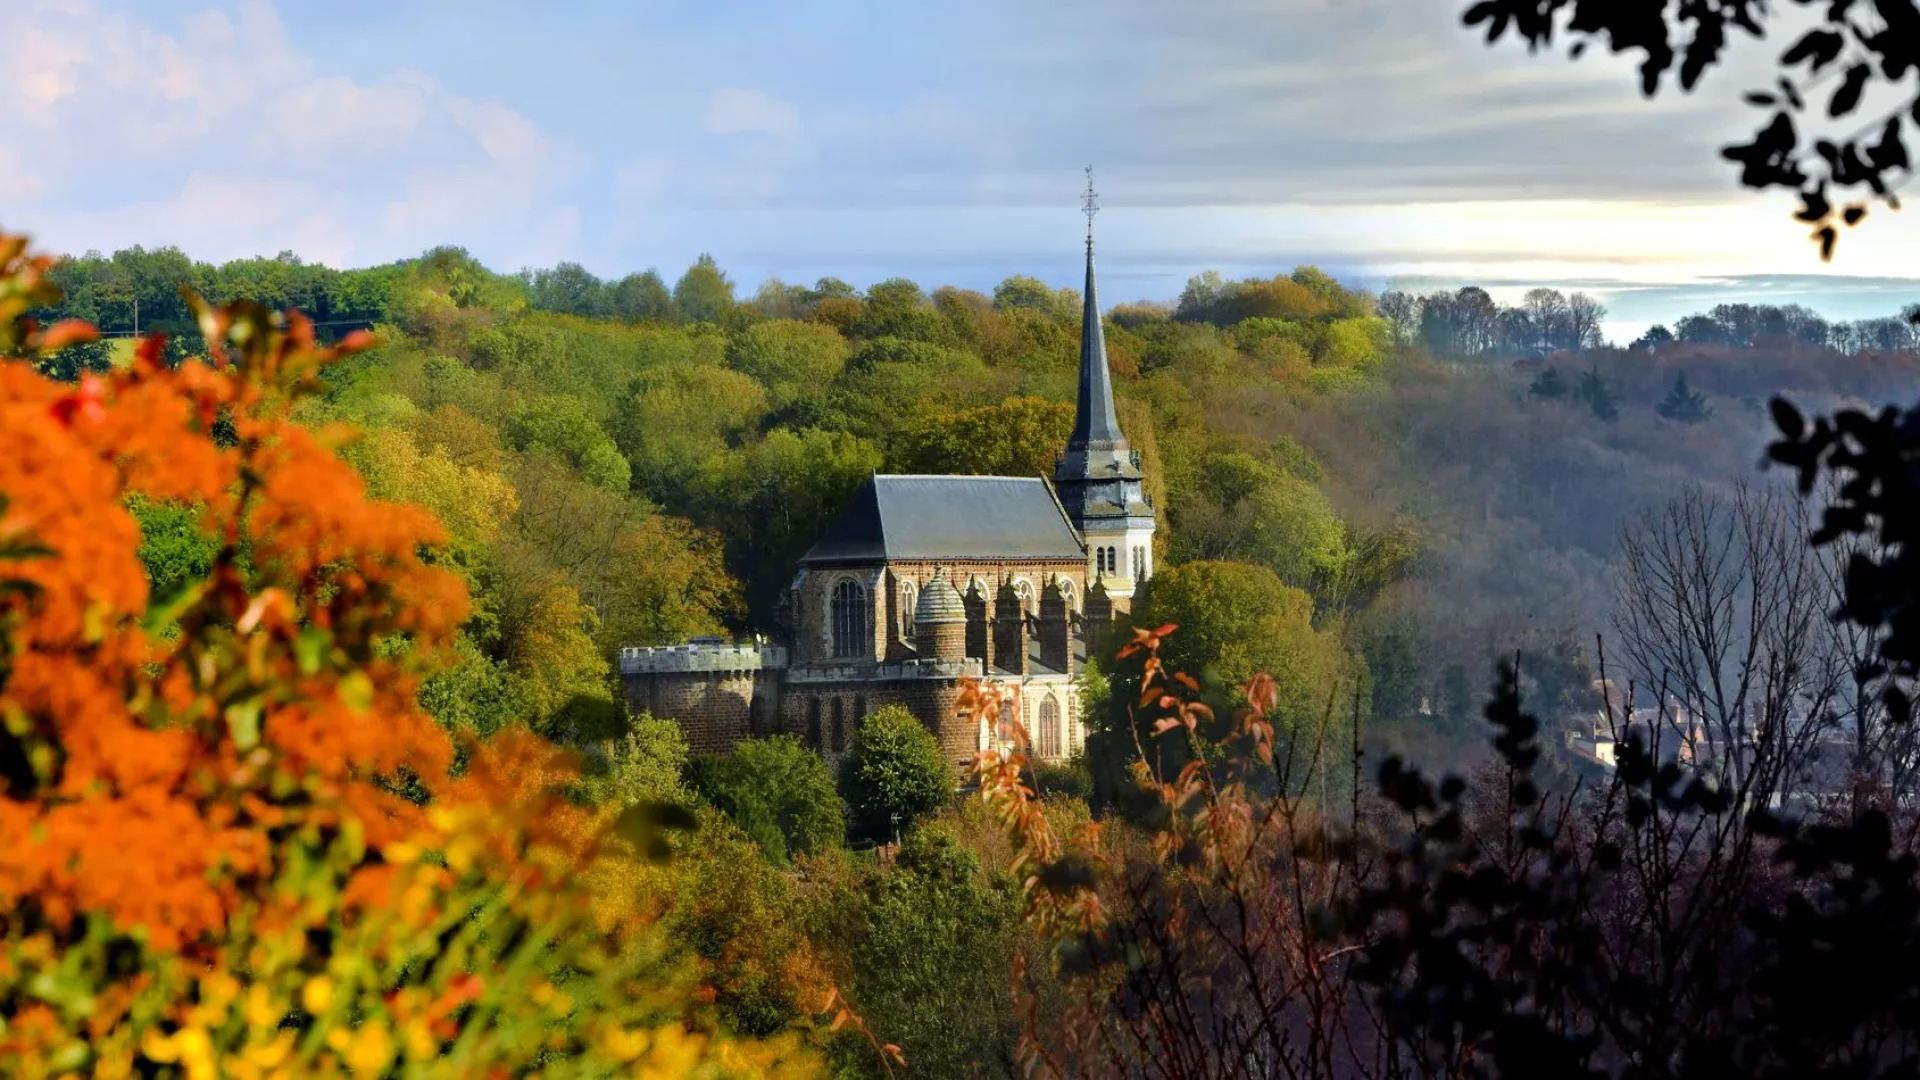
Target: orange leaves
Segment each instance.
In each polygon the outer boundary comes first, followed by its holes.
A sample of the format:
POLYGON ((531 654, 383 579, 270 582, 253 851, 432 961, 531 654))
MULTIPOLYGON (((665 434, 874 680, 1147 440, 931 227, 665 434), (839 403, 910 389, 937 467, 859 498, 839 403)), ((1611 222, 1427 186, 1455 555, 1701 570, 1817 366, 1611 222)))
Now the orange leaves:
POLYGON ((604 920, 592 901, 607 825, 562 797, 578 773, 570 759, 528 733, 472 748, 462 777, 448 780, 455 749, 416 700, 420 679, 468 612, 460 578, 422 563, 421 552, 445 534, 423 510, 373 502, 332 445, 289 420, 290 401, 315 388, 322 365, 371 341, 364 334, 323 350, 306 320, 243 304, 217 310, 195 303, 211 359, 165 369, 158 337, 143 342, 130 366, 64 386, 35 373, 32 353, 86 337, 71 325, 40 333, 23 315, 58 298, 21 240, 0 235, 0 358, 0 404, 0 1074, 139 1074, 170 1063, 193 1075, 383 1075, 399 1057, 446 1075, 524 1075, 550 1059, 598 1076, 622 1063, 673 1075, 809 1075, 813 1060, 790 1039, 752 1043, 688 1029, 705 1010, 650 914, 604 920), (210 572, 153 613, 128 496, 193 505, 219 547, 210 572), (87 1052, 68 1066, 48 1064, 76 1047, 87 1052))
MULTIPOLYGON (((171 948, 218 928, 245 896, 246 878, 267 868, 269 853, 253 814, 335 823, 337 815, 306 805, 311 778, 361 789, 346 804, 391 824, 417 816, 408 803, 366 787, 365 773, 411 765, 423 776, 443 774, 452 751, 414 701, 416 660, 380 659, 372 646, 380 637, 409 632, 426 649, 445 641, 467 608, 457 578, 421 564, 416 552, 440 532, 422 513, 367 503, 351 470, 285 417, 283 403, 311 385, 321 365, 365 341, 319 350, 305 321, 242 306, 199 310, 216 362, 162 369, 157 338, 144 343, 130 367, 65 387, 37 375, 26 361, 0 361, 0 492, 7 496, 6 529, 52 554, 0 562, 0 578, 31 587, 0 592, 0 622, 14 627, 0 658, 0 713, 10 717, 6 738, 34 768, 0 812, 12 842, 0 848, 0 905, 32 905, 60 920, 97 910, 171 948), (178 616, 181 638, 171 646, 149 640, 141 627, 148 600, 137 524, 123 505, 132 492, 204 505, 208 526, 229 544, 203 588, 178 616), (309 625, 332 629, 331 648, 320 655, 298 646, 309 625), (214 442, 213 423, 227 414, 242 437, 236 447, 214 442), (267 768, 239 768, 239 757, 257 745, 268 748, 267 768), (335 687, 367 687, 358 712, 341 705, 335 687)), ((42 277, 50 261, 26 257, 18 238, 0 238, 0 343, 26 354, 88 339, 91 329, 66 323, 42 333, 21 318, 28 307, 52 300, 42 277)))

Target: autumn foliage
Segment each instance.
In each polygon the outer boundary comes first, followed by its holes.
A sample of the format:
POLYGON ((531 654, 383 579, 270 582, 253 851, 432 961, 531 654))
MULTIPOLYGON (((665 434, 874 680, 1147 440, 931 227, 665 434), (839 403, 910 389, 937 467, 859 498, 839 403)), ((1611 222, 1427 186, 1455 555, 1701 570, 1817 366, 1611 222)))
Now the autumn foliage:
POLYGON ((143 342, 130 366, 63 385, 36 371, 59 348, 94 336, 87 326, 34 327, 24 313, 53 299, 46 258, 28 255, 23 239, 0 236, 0 357, 0 443, 0 916, 0 1071, 8 1075, 573 1075, 808 1074, 813 1062, 790 1036, 748 1043, 715 1032, 707 993, 672 959, 646 902, 589 903, 588 884, 629 881, 664 820, 642 809, 610 822, 558 796, 572 766, 530 735, 473 746, 453 779, 454 746, 416 702, 421 679, 440 661, 468 607, 461 580, 421 558, 444 534, 424 510, 369 501, 359 476, 333 452, 351 432, 307 430, 287 419, 289 405, 316 387, 322 365, 365 346, 363 335, 320 349, 307 320, 246 304, 196 310, 208 357, 167 368, 158 337, 143 342), (134 495, 194 508, 219 552, 207 577, 157 603, 136 556, 141 532, 126 503, 134 495))

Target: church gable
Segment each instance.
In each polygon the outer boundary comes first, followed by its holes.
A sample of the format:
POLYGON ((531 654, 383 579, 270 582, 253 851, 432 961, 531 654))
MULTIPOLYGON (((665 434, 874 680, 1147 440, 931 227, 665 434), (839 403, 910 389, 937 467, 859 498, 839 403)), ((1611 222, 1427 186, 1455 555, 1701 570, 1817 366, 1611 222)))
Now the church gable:
POLYGON ((1077 534, 1046 482, 1038 478, 971 476, 919 476, 877 475, 870 479, 826 536, 802 559, 803 564, 890 562, 909 560, 1039 560, 1084 558, 1084 549, 1077 534))

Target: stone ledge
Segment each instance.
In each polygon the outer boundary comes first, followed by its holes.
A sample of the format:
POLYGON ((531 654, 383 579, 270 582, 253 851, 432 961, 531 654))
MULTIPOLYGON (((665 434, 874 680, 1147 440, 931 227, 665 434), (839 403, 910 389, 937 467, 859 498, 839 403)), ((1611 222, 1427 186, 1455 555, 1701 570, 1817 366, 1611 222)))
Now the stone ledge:
POLYGON ((788 673, 788 683, 793 684, 928 679, 947 679, 984 676, 981 660, 969 658, 957 661, 915 660, 875 664, 816 664, 792 667, 788 673))
POLYGON ((697 644, 660 647, 628 647, 620 649, 619 666, 621 675, 675 673, 740 672, 762 670, 784 670, 788 663, 787 649, 779 646, 697 644))

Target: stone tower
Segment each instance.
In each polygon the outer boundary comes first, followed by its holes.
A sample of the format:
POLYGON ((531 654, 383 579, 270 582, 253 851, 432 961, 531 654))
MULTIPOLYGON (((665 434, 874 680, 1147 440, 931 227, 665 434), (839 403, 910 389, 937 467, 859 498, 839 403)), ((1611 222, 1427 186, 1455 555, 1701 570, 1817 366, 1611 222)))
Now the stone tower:
POLYGON ((1057 461, 1053 482, 1068 515, 1088 547, 1088 580, 1104 580, 1107 593, 1118 609, 1129 610, 1137 586, 1151 577, 1153 565, 1152 540, 1156 525, 1154 509, 1143 491, 1143 475, 1139 454, 1130 447, 1118 424, 1096 289, 1092 221, 1096 208, 1090 168, 1085 207, 1089 222, 1088 227, 1082 337, 1076 419, 1066 450, 1057 461))
POLYGON ((959 663, 966 655, 967 612, 962 597, 947 579, 945 568, 937 568, 932 578, 921 592, 915 609, 914 624, 917 651, 920 659, 959 663))

